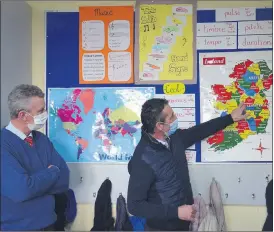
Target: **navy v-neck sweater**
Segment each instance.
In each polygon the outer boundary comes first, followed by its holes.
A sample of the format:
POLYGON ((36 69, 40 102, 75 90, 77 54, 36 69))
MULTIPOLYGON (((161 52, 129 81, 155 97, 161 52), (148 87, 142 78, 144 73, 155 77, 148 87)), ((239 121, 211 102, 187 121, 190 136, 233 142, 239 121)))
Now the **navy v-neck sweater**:
POLYGON ((68 190, 69 178, 69 171, 65 162, 56 151, 46 135, 36 131, 33 131, 34 146, 31 146, 16 135, 4 128, 1 132, 1 230, 40 230, 52 224, 56 221, 54 194, 68 190), (50 165, 55 165, 50 168, 47 167, 50 165))

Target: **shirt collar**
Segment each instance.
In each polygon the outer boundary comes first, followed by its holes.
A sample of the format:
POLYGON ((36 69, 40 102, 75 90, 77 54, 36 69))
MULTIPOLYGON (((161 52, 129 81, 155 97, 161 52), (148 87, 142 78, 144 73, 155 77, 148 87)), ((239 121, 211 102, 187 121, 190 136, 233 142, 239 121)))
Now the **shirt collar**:
POLYGON ((164 141, 157 139, 156 140, 168 148, 169 146, 167 141, 164 141))
MULTIPOLYGON (((23 140, 27 137, 23 132, 18 129, 10 122, 9 122, 8 126, 5 128, 10 131, 16 135, 21 139, 23 140)), ((32 133, 30 133, 29 136, 32 136, 32 133)))

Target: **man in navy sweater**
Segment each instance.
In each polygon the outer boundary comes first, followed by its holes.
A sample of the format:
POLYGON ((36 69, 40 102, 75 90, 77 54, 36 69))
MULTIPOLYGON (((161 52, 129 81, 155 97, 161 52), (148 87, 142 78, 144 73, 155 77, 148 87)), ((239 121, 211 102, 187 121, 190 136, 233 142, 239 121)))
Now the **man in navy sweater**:
POLYGON ((10 230, 14 231, 41 230, 55 230, 53 225, 56 220, 54 194, 62 193, 68 190, 69 184, 69 169, 65 162, 55 149, 47 136, 37 131, 45 125, 47 118, 47 113, 44 98, 44 94, 40 88, 32 85, 19 85, 12 90, 8 97, 8 103, 11 120, 8 126, 2 129, 1 134, 1 230, 6 231, 10 230))
POLYGON ((165 99, 150 99, 143 105, 141 114, 142 128, 142 136, 140 141, 136 148, 133 156, 128 165, 128 168, 130 176, 128 188, 128 209, 131 214, 141 217, 146 218, 146 225, 145 229, 149 231, 188 231, 190 223, 194 218, 196 212, 193 206, 193 195, 189 175, 188 166, 185 154, 185 150, 197 142, 238 121, 242 120, 246 118, 244 104, 242 104, 229 115, 217 118, 185 130, 178 129, 178 120, 172 109, 165 99))

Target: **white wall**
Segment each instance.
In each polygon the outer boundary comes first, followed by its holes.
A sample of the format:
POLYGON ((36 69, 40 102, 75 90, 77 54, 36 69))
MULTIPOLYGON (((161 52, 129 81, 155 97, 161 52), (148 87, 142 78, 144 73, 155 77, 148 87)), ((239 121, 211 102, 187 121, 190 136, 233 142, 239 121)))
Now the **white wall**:
POLYGON ((7 97, 12 88, 19 84, 32 84, 32 11, 30 6, 25 1, 1 1, 1 127, 5 126, 9 121, 9 114, 7 104, 7 97))

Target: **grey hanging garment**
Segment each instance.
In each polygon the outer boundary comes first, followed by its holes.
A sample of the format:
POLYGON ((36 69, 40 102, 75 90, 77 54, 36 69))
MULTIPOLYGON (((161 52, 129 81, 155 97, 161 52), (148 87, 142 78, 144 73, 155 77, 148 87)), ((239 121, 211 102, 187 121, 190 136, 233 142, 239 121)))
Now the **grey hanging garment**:
POLYGON ((200 226, 204 218, 206 217, 207 213, 207 209, 206 204, 204 200, 201 196, 198 196, 194 198, 194 206, 196 210, 195 218, 193 222, 191 224, 191 231, 198 231, 198 229, 200 226))
POLYGON ((218 228, 218 223, 216 217, 213 212, 212 207, 209 207, 206 217, 203 219, 198 229, 198 231, 219 231, 218 228))
POLYGON ((116 210, 116 217, 115 230, 118 231, 132 231, 133 229, 131 223, 129 219, 129 216, 127 210, 125 199, 122 195, 121 193, 117 199, 116 210))
POLYGON ((224 211, 221 193, 221 189, 219 183, 213 177, 210 187, 210 205, 214 214, 216 217, 218 225, 218 227, 217 231, 227 231, 227 227, 226 224, 224 211))

